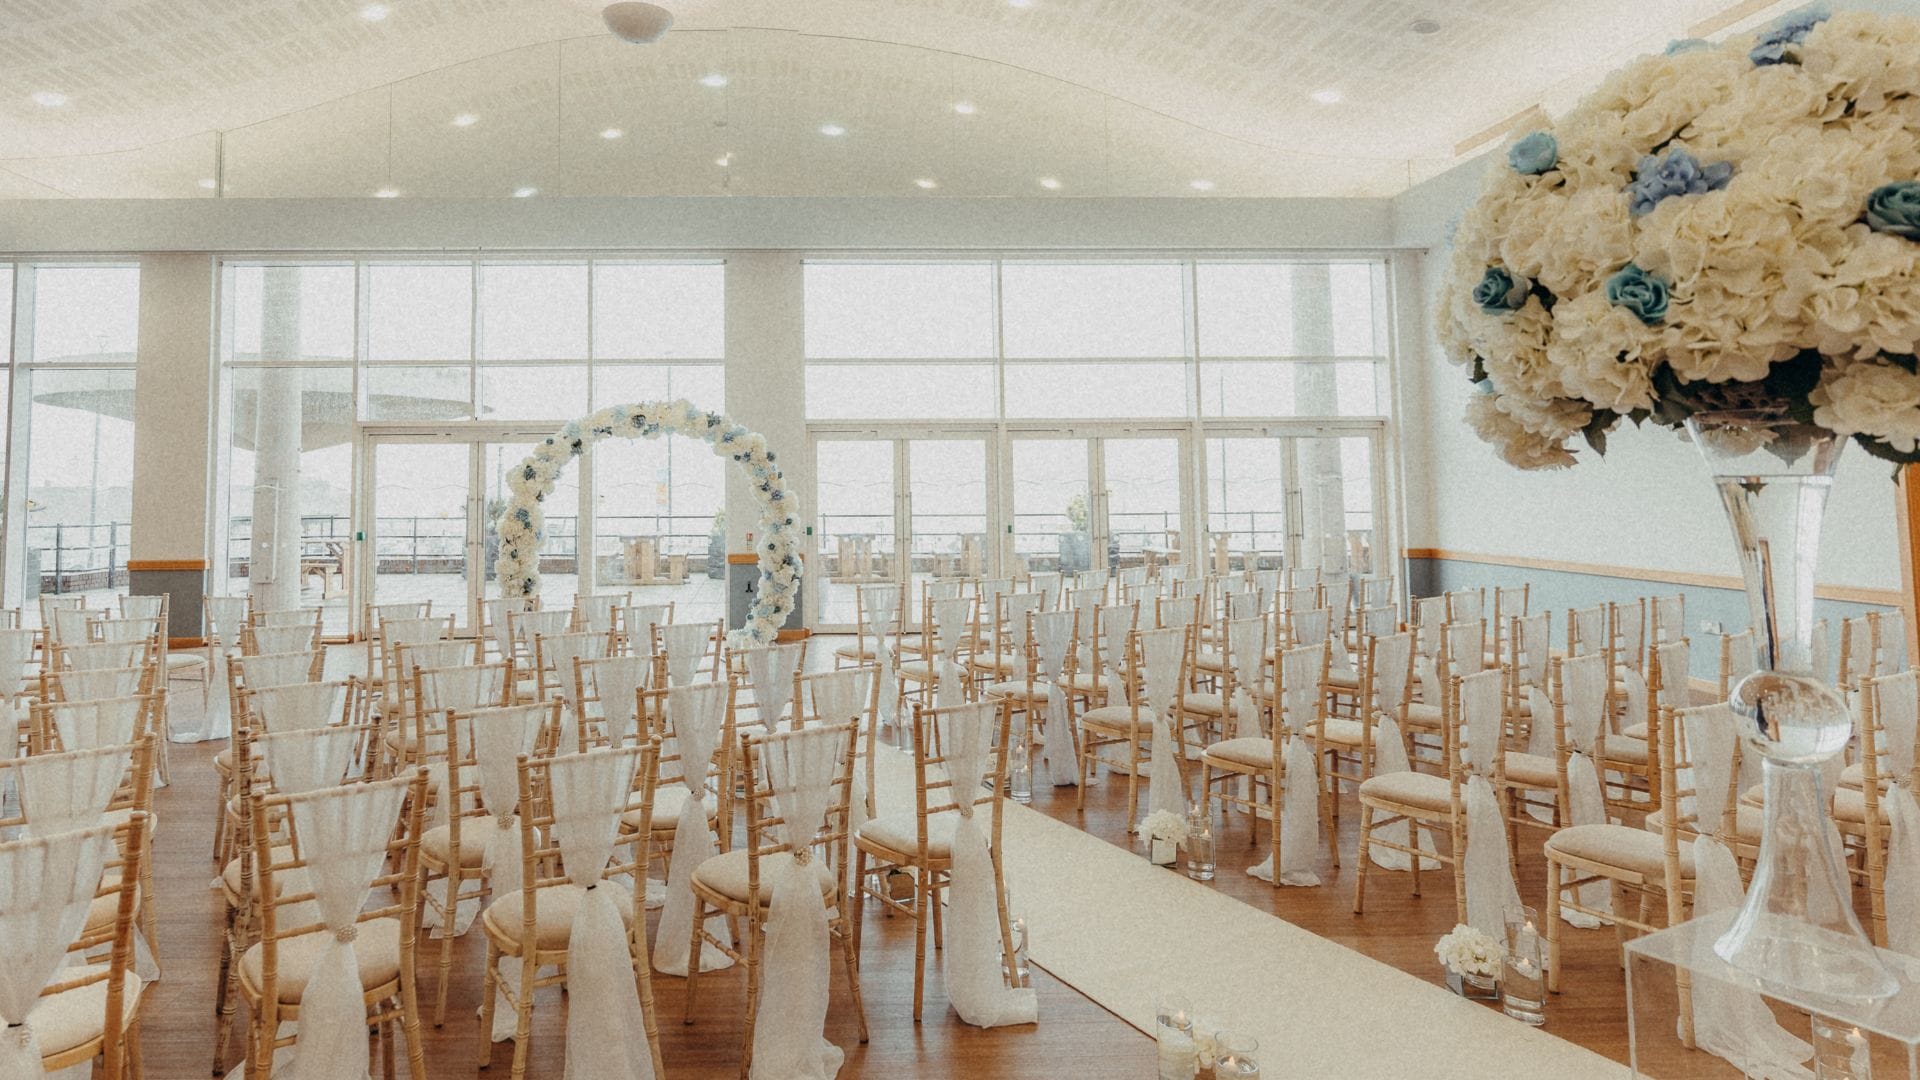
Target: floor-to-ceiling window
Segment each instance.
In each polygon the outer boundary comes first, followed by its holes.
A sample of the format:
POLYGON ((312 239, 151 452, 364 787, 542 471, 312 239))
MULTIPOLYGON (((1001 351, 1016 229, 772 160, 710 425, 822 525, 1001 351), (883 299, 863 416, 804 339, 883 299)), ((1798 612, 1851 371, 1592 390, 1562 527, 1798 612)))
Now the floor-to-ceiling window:
MULTIPOLYGON (((505 476, 537 439, 600 404, 683 396, 705 405, 722 400, 724 267, 718 262, 544 257, 507 259, 230 260, 224 265, 222 342, 225 365, 225 587, 275 606, 323 604, 329 633, 349 633, 366 603, 424 600, 470 627, 491 587, 491 516, 505 504, 505 476)), ((550 498, 542 553, 543 603, 563 605, 583 587, 674 600, 694 617, 717 615, 725 596, 714 542, 723 500, 720 461, 704 448, 664 441, 610 444, 597 448, 550 498)))
POLYGON ((7 603, 19 605, 29 625, 38 619, 37 598, 44 593, 83 594, 97 607, 126 592, 131 530, 135 361, 139 318, 139 272, 137 266, 115 264, 20 263, 6 273, 12 360, 6 406, 11 418, 7 457, 9 504, 7 603))
POLYGON ((811 260, 805 266, 806 413, 816 450, 818 622, 834 627, 854 621, 854 587, 875 580, 915 584, 945 574, 1107 568, 1197 559, 1212 566, 1293 565, 1372 571, 1386 499, 1380 469, 1387 425, 1386 276, 1379 260, 1046 258, 811 260), (961 519, 955 499, 915 480, 914 464, 929 458, 963 464, 987 486, 984 514, 961 519))

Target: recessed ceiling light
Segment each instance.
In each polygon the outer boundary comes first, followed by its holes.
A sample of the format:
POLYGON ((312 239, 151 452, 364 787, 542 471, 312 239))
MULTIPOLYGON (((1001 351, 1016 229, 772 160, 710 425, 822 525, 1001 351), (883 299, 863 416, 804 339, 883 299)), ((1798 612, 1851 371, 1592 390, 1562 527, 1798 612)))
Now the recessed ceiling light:
POLYGON ((1015 8, 1030 8, 1033 4, 1033 0, 1008 0, 1008 6, 1015 8))
POLYGON ((721 167, 730 167, 732 154, 728 152, 714 159, 714 165, 721 167))
POLYGON ((370 3, 363 6, 359 11, 360 18, 369 22, 378 22, 388 18, 391 9, 386 5, 381 3, 370 3))
POLYGON ((1208 179, 1195 179, 1190 182, 1190 187, 1198 191, 1211 191, 1216 187, 1215 182, 1208 179))
POLYGON ((391 186, 383 186, 374 193, 375 197, 382 198, 393 198, 399 195, 399 190, 391 186))
POLYGON ((613 140, 621 138, 625 133, 622 129, 614 127, 610 127, 602 130, 599 134, 602 138, 608 140, 613 140))
POLYGON ((721 88, 728 85, 729 79, 724 73, 709 73, 699 79, 701 85, 712 88, 721 88))
POLYGON ((215 190, 218 186, 217 180, 213 178, 204 178, 198 181, 198 186, 203 189, 208 190, 215 190))
POLYGON ((837 123, 830 122, 821 125, 818 130, 823 135, 831 137, 836 137, 845 135, 847 130, 845 127, 837 123))
POLYGON ((1416 34, 1427 35, 1438 33, 1442 28, 1439 22, 1430 18, 1420 18, 1410 24, 1409 29, 1416 34))
POLYGON ((517 198, 523 198, 530 197, 538 193, 538 188, 531 186, 522 186, 514 190, 513 195, 517 198))
POLYGON ((1051 190, 1058 190, 1061 186, 1061 182, 1056 178, 1050 176, 1041 178, 1038 182, 1044 189, 1051 190))
POLYGON ((976 106, 971 101, 960 101, 953 104, 953 111, 957 114, 965 116, 969 116, 974 115, 977 111, 976 106))
POLYGON ((1324 88, 1312 92, 1310 96, 1314 102, 1325 105, 1337 104, 1343 100, 1343 95, 1336 89, 1324 88))
POLYGON ((476 115, 471 113, 462 113, 455 116, 451 122, 454 126, 462 128, 470 127, 477 123, 480 118, 476 115))
POLYGON ((919 178, 914 182, 918 187, 924 190, 930 190, 935 189, 939 186, 937 181, 931 178, 919 178))
POLYGON ((67 104, 69 98, 63 93, 50 90, 40 90, 32 93, 31 98, 35 103, 44 107, 58 107, 67 104))

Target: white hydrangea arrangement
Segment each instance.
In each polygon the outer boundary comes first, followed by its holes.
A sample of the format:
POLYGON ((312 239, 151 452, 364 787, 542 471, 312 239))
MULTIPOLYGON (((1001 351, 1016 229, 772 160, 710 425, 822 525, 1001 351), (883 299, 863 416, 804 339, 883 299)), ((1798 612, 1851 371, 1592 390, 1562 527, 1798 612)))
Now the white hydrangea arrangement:
POLYGON ((1526 470, 1571 466, 1576 434, 1598 453, 1622 419, 1679 428, 1692 413, 1720 409, 1773 408, 1856 441, 1875 456, 1902 463, 1920 461, 1920 100, 1920 19, 1814 8, 1787 16, 1756 35, 1716 45, 1686 40, 1625 67, 1554 125, 1519 136, 1457 227, 1438 322, 1448 357, 1468 369, 1478 390, 1466 407, 1467 422, 1510 463, 1526 470))
POLYGON ((570 461, 596 441, 614 436, 655 438, 668 433, 698 438, 710 444, 714 452, 732 458, 747 474, 762 512, 755 537, 759 576, 755 600, 744 628, 736 633, 736 644, 770 645, 796 603, 803 567, 797 518, 799 507, 763 437, 731 421, 722 414, 701 410, 685 400, 610 406, 568 425, 536 446, 532 455, 507 477, 512 498, 494 523, 501 542, 495 572, 504 596, 532 598, 540 592, 539 550, 544 534, 543 502, 570 461))
POLYGON ((1184 844, 1190 833, 1190 826, 1186 817, 1165 809, 1153 811, 1142 820, 1140 828, 1150 839, 1177 844, 1184 844))
POLYGON ((1459 924, 1437 941, 1434 952, 1447 970, 1461 977, 1473 976, 1487 978, 1498 976, 1504 956, 1504 947, 1489 935, 1466 924, 1459 924))

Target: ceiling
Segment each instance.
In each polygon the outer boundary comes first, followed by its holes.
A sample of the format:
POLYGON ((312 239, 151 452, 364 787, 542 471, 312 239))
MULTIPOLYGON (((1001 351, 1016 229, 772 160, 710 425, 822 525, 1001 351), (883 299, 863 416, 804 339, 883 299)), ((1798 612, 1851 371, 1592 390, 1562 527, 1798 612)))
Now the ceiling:
POLYGON ((1536 104, 1563 109, 1611 68, 1714 20, 1744 28, 1792 5, 1754 0, 1380 0, 669 0, 677 26, 656 45, 634 47, 608 35, 591 0, 385 0, 369 20, 366 0, 0 0, 0 198, 110 198, 592 195, 1389 196, 1457 162, 1456 147, 1536 104))

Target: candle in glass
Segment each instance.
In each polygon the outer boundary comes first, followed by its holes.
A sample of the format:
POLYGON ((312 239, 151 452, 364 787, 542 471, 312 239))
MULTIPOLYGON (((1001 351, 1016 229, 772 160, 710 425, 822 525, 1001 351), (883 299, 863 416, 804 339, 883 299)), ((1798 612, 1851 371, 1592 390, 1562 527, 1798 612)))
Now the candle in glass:
POLYGON ((1193 1036, 1194 1016, 1191 1002, 1183 995, 1176 993, 1162 994, 1156 1004, 1157 1074, 1160 1080, 1193 1080, 1198 1070, 1198 1048, 1193 1036))
POLYGON ((1250 1037, 1222 1030, 1216 1037, 1216 1054, 1213 1072, 1213 1080, 1256 1080, 1260 1075, 1259 1067, 1253 1056, 1258 1047, 1257 1041, 1250 1037))

